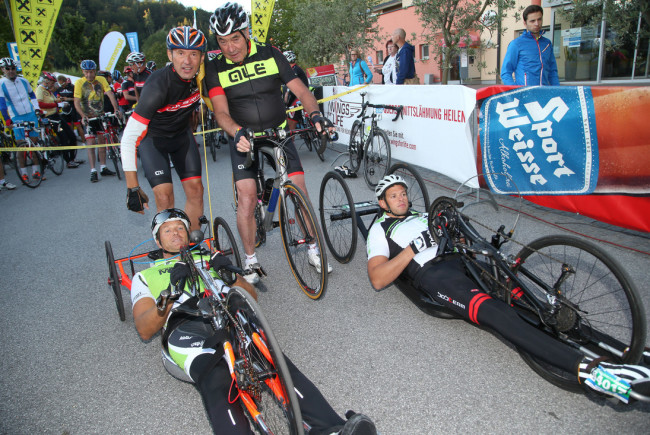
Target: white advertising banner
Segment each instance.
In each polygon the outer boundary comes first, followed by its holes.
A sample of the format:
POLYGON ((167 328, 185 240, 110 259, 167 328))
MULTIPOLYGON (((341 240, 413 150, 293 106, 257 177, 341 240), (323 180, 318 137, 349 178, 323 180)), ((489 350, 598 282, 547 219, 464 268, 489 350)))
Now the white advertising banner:
MULTIPOLYGON (((391 144, 391 154, 394 159, 417 165, 445 175, 459 182, 463 182, 477 174, 475 140, 477 130, 474 110, 476 105, 476 90, 459 85, 437 86, 371 85, 360 90, 324 103, 325 114, 333 122, 339 133, 339 142, 348 143, 351 126, 361 112, 363 92, 366 103, 404 106, 403 117, 393 122, 394 112, 383 113, 383 109, 374 109, 379 116, 378 126, 388 134, 391 144)), ((324 97, 332 96, 350 89, 342 86, 324 86, 324 97)), ((371 109, 367 109, 366 115, 370 114, 371 109)))
POLYGON ((114 31, 109 33, 103 38, 99 52, 99 69, 111 72, 113 71, 126 44, 126 39, 120 32, 114 31))

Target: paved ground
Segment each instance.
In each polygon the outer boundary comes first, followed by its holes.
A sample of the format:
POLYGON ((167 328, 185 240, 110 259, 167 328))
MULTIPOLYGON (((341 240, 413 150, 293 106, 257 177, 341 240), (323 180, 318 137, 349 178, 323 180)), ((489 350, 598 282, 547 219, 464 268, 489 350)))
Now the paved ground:
MULTIPOLYGON (((114 178, 90 184, 87 163, 58 177, 51 174, 36 191, 21 186, 14 192, 0 192, 0 285, 2 370, 0 376, 0 434, 165 433, 208 433, 210 429, 199 397, 193 387, 170 378, 161 365, 159 337, 145 343, 137 337, 128 305, 126 322, 119 321, 108 285, 104 240, 111 240, 116 256, 126 256, 135 244, 148 238, 151 210, 144 217, 125 211, 125 185, 114 178)), ((560 390, 533 373, 510 346, 491 334, 458 320, 441 320, 422 313, 393 286, 379 293, 372 290, 365 272, 364 246, 359 245, 352 263, 335 266, 325 298, 313 302, 298 290, 284 258, 278 229, 258 254, 268 273, 259 301, 287 355, 314 381, 338 412, 351 408, 372 416, 382 434, 420 434, 458 432, 501 433, 647 433, 650 406, 623 407, 560 390)), ((621 232, 583 218, 528 206, 520 234, 522 242, 544 234, 566 232, 555 225, 639 249, 643 254, 609 245, 602 245, 623 263, 639 287, 646 307, 650 307, 650 293, 646 285, 650 239, 631 232, 621 232)), ((234 228, 229 157, 225 149, 219 151, 217 163, 208 163, 213 213, 224 217, 234 228)), ((325 164, 303 148, 300 152, 308 175, 308 187, 316 206, 320 180, 338 153, 328 149, 325 164)), ((447 192, 436 182, 451 188, 453 184, 425 172, 432 198, 447 192)), ((373 197, 360 178, 350 184, 356 201, 373 197)), ((7 178, 16 183, 14 173, 7 178)))

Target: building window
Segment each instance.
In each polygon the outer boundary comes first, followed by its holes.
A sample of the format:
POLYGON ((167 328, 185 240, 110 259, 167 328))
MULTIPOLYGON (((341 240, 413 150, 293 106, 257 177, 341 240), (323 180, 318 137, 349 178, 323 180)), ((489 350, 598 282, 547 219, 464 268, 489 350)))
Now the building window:
POLYGON ((383 50, 378 50, 376 53, 376 64, 382 64, 383 62, 384 57, 383 50))
POLYGON ((473 65, 475 60, 475 56, 471 55, 469 57, 469 65, 473 65))
POLYGON ((426 60, 429 59, 429 45, 420 45, 420 57, 422 60, 426 60))

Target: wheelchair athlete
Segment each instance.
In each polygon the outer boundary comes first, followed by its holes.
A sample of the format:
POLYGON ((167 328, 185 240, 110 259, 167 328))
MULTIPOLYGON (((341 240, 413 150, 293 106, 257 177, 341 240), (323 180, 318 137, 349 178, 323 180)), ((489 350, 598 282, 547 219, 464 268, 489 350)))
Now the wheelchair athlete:
MULTIPOLYGON (((228 399, 231 385, 231 377, 223 353, 222 341, 228 337, 223 330, 215 332, 208 320, 198 317, 180 322, 171 312, 173 308, 190 299, 189 293, 183 292, 170 296, 162 313, 156 305, 156 298, 165 290, 171 290, 172 286, 183 288, 190 273, 189 266, 175 257, 183 246, 187 246, 189 242, 189 217, 180 209, 166 209, 155 215, 152 224, 152 236, 163 253, 163 259, 150 268, 136 274, 132 281, 131 293, 135 326, 142 339, 148 340, 163 328, 163 337, 167 338, 166 349, 176 364, 184 370, 200 393, 214 432, 221 434, 247 434, 252 433, 243 410, 239 402, 230 403, 228 399)), ((374 423, 365 415, 349 411, 347 421, 339 417, 312 382, 296 368, 290 360, 285 357, 299 400, 299 405, 305 422, 311 426, 310 434, 339 434, 371 435, 376 434, 374 423)), ((216 271, 230 264, 229 260, 218 252, 209 259, 212 271, 216 271)), ((235 284, 245 289, 255 297, 255 290, 239 275, 235 284)))
POLYGON ((493 330, 521 349, 564 371, 575 373, 580 383, 587 389, 615 397, 626 404, 629 399, 630 381, 644 380, 642 388, 650 386, 650 369, 641 366, 613 364, 592 359, 543 333, 518 316, 515 310, 502 301, 494 299, 477 288, 477 284, 466 274, 463 264, 458 254, 437 255, 438 247, 428 229, 427 214, 409 210, 409 202, 406 182, 399 175, 387 175, 378 184, 374 191, 383 212, 369 230, 367 242, 368 263, 367 268, 370 281, 375 289, 386 287, 403 274, 413 280, 416 287, 429 295, 432 299, 470 321, 493 330), (601 382, 608 378, 611 382, 601 382))

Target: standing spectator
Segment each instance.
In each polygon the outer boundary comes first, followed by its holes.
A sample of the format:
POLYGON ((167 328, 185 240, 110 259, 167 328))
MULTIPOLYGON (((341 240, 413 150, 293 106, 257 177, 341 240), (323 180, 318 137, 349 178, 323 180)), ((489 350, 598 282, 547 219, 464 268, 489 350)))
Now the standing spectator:
POLYGON ((390 41, 386 46, 388 55, 384 62, 382 69, 382 75, 383 77, 382 82, 385 84, 396 84, 397 77, 396 66, 396 58, 398 50, 396 45, 390 41))
MULTIPOLYGON (((60 116, 58 112, 58 105, 61 101, 61 97, 54 97, 54 85, 56 81, 55 77, 48 72, 43 72, 42 77, 42 84, 38 86, 35 92, 41 110, 46 118, 58 122, 60 129, 57 136, 61 146, 76 146, 76 138, 71 128, 60 116)), ((68 168, 76 168, 80 165, 74 161, 75 150, 64 150, 62 154, 66 162, 68 168)))
MULTIPOLYGON (((83 129, 80 123, 81 119, 74 105, 74 87, 70 80, 65 75, 60 75, 56 78, 59 84, 58 95, 62 102, 67 103, 62 106, 62 119, 69 124, 69 125, 77 134, 79 141, 83 143, 84 134, 83 129)), ((86 160, 77 159, 77 150, 73 151, 75 157, 74 159, 75 163, 80 164, 84 163, 86 160)))
MULTIPOLYGON (((385 75, 383 71, 383 65, 384 67, 391 56, 391 47, 395 45, 390 38, 385 44, 386 50, 386 55, 383 60, 382 64, 379 64, 374 67, 374 71, 382 76, 382 84, 394 84, 394 77, 392 83, 386 83, 386 79, 385 75)), ((395 54, 397 51, 395 48, 395 54)))
POLYGON ((373 75, 369 68, 367 64, 362 58, 360 51, 357 49, 353 49, 350 55, 351 59, 349 70, 350 82, 350 86, 358 85, 372 82, 373 75))
POLYGON ((392 41, 399 48, 396 57, 396 79, 395 84, 420 84, 416 74, 414 62, 414 47, 405 40, 406 34, 405 30, 401 28, 396 28, 392 35, 392 41))
POLYGON ((543 22, 543 8, 538 5, 530 5, 523 11, 523 17, 526 29, 522 35, 511 42, 508 47, 503 63, 501 78, 504 85, 540 86, 547 85, 556 86, 560 85, 555 57, 550 39, 541 36, 545 33, 541 29, 543 22))

